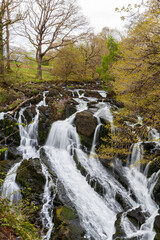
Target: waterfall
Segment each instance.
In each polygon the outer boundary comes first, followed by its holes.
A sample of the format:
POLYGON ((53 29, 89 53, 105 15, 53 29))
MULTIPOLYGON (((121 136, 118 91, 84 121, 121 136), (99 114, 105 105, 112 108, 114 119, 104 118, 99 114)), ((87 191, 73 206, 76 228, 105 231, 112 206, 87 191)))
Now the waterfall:
POLYGON ((2 186, 2 198, 3 198, 7 197, 9 200, 11 204, 16 202, 20 200, 21 200, 22 196, 18 185, 17 185, 15 181, 16 177, 16 172, 18 168, 20 165, 20 163, 15 164, 12 168, 11 168, 7 174, 7 175, 2 186))
MULTIPOLYGON (((151 197, 151 193, 153 188, 154 181, 148 180, 142 172, 140 172, 140 161, 143 156, 143 149, 140 142, 136 144, 132 147, 131 162, 132 166, 128 167, 124 167, 117 165, 121 172, 121 174, 125 176, 128 182, 128 191, 116 180, 112 174, 103 167, 99 161, 97 156, 93 154, 100 125, 100 118, 107 119, 112 125, 113 121, 113 117, 109 108, 108 105, 100 104, 94 115, 98 120, 99 123, 95 131, 91 152, 89 156, 82 151, 79 138, 75 128, 73 125, 73 121, 75 114, 68 119, 61 121, 54 122, 51 128, 45 147, 46 154, 50 162, 51 169, 57 176, 64 186, 67 195, 74 205, 80 217, 82 225, 87 232, 86 237, 100 240, 103 239, 108 240, 112 238, 115 231, 114 226, 117 213, 123 211, 122 220, 122 225, 127 238, 136 237, 140 237, 144 240, 150 240, 154 238, 155 234, 153 230, 153 224, 155 217, 158 213, 158 209, 151 197), (127 217, 127 210, 126 213, 115 199, 116 194, 121 194, 130 207, 130 211, 135 209, 140 206, 143 211, 147 213, 146 220, 139 229, 130 222, 127 217), (75 152, 78 161, 87 172, 87 176, 83 176, 78 169, 74 160, 75 152), (97 182, 103 189, 103 195, 96 193, 96 186, 97 182), (132 198, 130 193, 132 190, 137 197, 137 200, 132 198), (94 187, 90 185, 93 180, 95 182, 94 187), (147 186, 150 181, 150 188, 147 186), (102 211, 103 215, 100 214, 102 211)), ((81 99, 79 100, 80 108, 77 109, 81 112, 81 99)), ((155 181, 158 177, 158 175, 154 179, 155 181)))
POLYGON ((77 211, 80 217, 82 226, 86 229, 87 235, 89 237, 93 237, 100 240, 107 239, 111 239, 114 232, 115 213, 111 210, 99 195, 90 187, 86 181, 85 177, 81 175, 80 171, 77 168, 74 159, 74 150, 79 147, 79 140, 78 135, 75 128, 70 124, 68 118, 67 120, 55 122, 53 124, 45 146, 45 150, 51 164, 51 171, 55 171, 58 178, 63 184, 65 188, 67 194, 70 199, 74 204, 77 211))
MULTIPOLYGON (((102 125, 101 120, 110 122, 112 134, 114 132, 113 117, 110 105, 102 101, 96 104, 93 114, 97 119, 98 123, 94 135, 91 150, 89 154, 85 153, 81 146, 81 142, 74 123, 76 113, 64 120, 54 122, 51 127, 44 149, 50 167, 49 171, 42 159, 40 159, 43 174, 45 175, 46 181, 44 188, 43 199, 43 205, 40 214, 42 221, 42 237, 46 240, 50 240, 53 227, 53 205, 56 189, 56 183, 53 181, 52 174, 63 184, 65 193, 72 203, 78 214, 81 225, 86 233, 84 237, 90 240, 112 240, 116 230, 115 223, 118 218, 118 214, 121 214, 120 226, 124 233, 121 239, 130 239, 153 240, 155 235, 153 227, 155 217, 158 213, 158 208, 156 204, 152 199, 152 193, 160 172, 154 173, 148 180, 146 176, 147 167, 144 173, 141 168, 141 161, 143 158, 143 149, 141 141, 131 146, 131 154, 129 158, 130 164, 123 167, 119 159, 113 163, 113 169, 108 169, 103 166, 95 153, 95 149, 99 135, 99 131, 102 125), (128 217, 128 212, 140 209, 144 217, 144 222, 139 226, 134 225, 128 217), (117 200, 117 196, 123 197, 123 204, 117 200), (123 178, 124 182, 119 180, 122 176, 123 178), (84 168, 85 174, 81 173, 84 168), (77 167, 78 163, 80 167, 77 167)), ((42 101, 36 105, 36 113, 29 125, 23 125, 25 112, 28 107, 22 108, 19 112, 19 116, 18 121, 21 140, 18 150, 22 153, 22 159, 36 158, 40 158, 40 148, 38 144, 38 130, 39 106, 47 106, 45 100, 45 92, 42 101)), ((20 189, 15 181, 16 177, 16 172, 21 162, 14 165, 10 170, 7 175, 2 188, 2 196, 9 198, 12 203, 21 199, 20 189)), ((94 98, 85 97, 85 92, 79 89, 73 91, 74 99, 77 103, 77 112, 83 111, 88 109, 89 103, 96 99, 94 98)), ((152 141, 156 140, 159 145, 159 136, 157 130, 150 130, 149 137, 152 141)), ((102 92, 99 92, 103 98, 107 96, 102 92)), ((1 113, 0 118, 4 118, 1 113)))
POLYGON ((44 188, 43 199, 43 205, 41 210, 40 215, 42 219, 42 228, 43 226, 42 233, 43 239, 48 240, 50 239, 51 233, 54 225, 53 220, 53 202, 55 197, 55 193, 53 196, 52 191, 55 187, 56 189, 56 186, 53 181, 52 178, 48 172, 48 171, 45 165, 42 162, 42 171, 46 178, 46 183, 44 188), (44 234, 45 229, 48 229, 47 233, 44 234))
MULTIPOLYGON (((27 122, 25 119, 24 112, 27 108, 28 107, 22 108, 19 112, 19 117, 18 119, 20 136, 21 140, 20 141, 20 145, 18 148, 22 155, 22 159, 37 158, 41 157, 40 156, 39 152, 38 139, 38 127, 39 111, 39 107, 42 106, 47 106, 45 101, 46 97, 46 92, 43 92, 43 100, 39 102, 36 106, 36 114, 33 118, 30 124, 26 125, 25 125, 22 120, 23 118, 25 122, 27 122)), ((53 215, 53 204, 54 196, 52 196, 52 188, 55 187, 55 186, 51 177, 49 174, 47 169, 43 163, 42 165, 42 171, 44 175, 46 178, 46 183, 44 189, 43 199, 43 203, 44 203, 40 214, 42 218, 42 222, 43 228, 48 229, 47 233, 44 235, 43 233, 43 238, 46 240, 50 239, 51 232, 54 225, 52 221, 53 215)), ((7 197, 10 201, 11 204, 20 200, 21 200, 22 196, 20 192, 20 189, 15 180, 16 180, 16 173, 18 168, 21 164, 21 162, 14 165, 7 174, 2 187, 2 196, 3 198, 7 197)))
POLYGON ((133 143, 131 157, 131 161, 130 163, 132 168, 134 166, 136 168, 140 171, 142 165, 143 155, 143 149, 142 142, 138 142, 134 144, 133 143))

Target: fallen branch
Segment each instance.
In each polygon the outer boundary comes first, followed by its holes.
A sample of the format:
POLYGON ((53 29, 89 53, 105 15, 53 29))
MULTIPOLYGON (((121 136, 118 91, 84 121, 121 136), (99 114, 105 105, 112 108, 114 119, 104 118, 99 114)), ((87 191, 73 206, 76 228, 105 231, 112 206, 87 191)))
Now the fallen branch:
POLYGON ((11 115, 12 115, 21 107, 26 103, 37 98, 39 95, 40 94, 37 95, 25 100, 18 105, 14 110, 9 113, 11 115))
POLYGON ((0 141, 0 145, 1 144, 5 141, 10 137, 15 134, 19 131, 19 129, 17 130, 6 137, 0 141))

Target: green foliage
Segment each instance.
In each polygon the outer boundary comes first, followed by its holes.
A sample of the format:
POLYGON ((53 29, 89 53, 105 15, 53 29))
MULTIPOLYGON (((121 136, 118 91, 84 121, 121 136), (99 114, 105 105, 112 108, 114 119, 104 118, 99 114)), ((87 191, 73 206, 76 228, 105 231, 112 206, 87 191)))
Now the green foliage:
MULTIPOLYGON (((121 53, 117 59, 110 64, 109 63, 112 58, 114 59, 114 48, 112 54, 108 53, 108 58, 105 59, 103 69, 107 70, 108 75, 111 71, 114 81, 111 82, 114 93, 115 91, 117 100, 123 103, 124 107, 116 113, 114 117, 115 133, 106 137, 106 144, 103 144, 99 149, 100 156, 111 160, 117 157, 126 160, 129 153, 129 147, 132 143, 136 143, 140 139, 144 142, 148 140, 148 133, 147 126, 151 126, 156 128, 159 127, 160 115, 160 100, 159 96, 160 92, 160 86, 159 82, 160 76, 160 44, 159 46, 160 38, 160 26, 159 22, 160 16, 160 3, 153 0, 150 3, 149 7, 133 25, 128 31, 128 35, 119 43, 119 52, 121 53), (135 121, 136 115, 143 117, 143 126, 135 121), (112 144, 109 140, 112 139, 112 144)), ((146 152, 144 152, 145 158, 141 163, 143 164, 157 157, 146 152)), ((110 50, 113 47, 112 44, 110 50)))
POLYGON ((8 148, 2 148, 4 149, 0 149, 0 154, 1 154, 8 150, 8 148))
POLYGON ((138 129, 135 128, 135 132, 133 134, 133 130, 132 127, 128 126, 128 120, 131 123, 135 122, 135 118, 131 117, 133 116, 128 116, 124 113, 129 113, 124 110, 126 109, 122 109, 120 110, 114 114, 113 130, 109 133, 102 139, 104 143, 99 147, 98 151, 99 155, 101 158, 105 158, 111 161, 116 158, 120 158, 121 160, 126 161, 127 159, 128 154, 130 154, 130 147, 131 143, 136 143, 137 139, 138 129))
POLYGON ((104 82, 109 83, 112 79, 113 81, 113 76, 111 74, 110 69, 109 69, 112 63, 116 60, 119 48, 118 42, 111 36, 109 36, 107 42, 107 48, 109 52, 107 55, 102 56, 102 58, 101 67, 96 69, 98 70, 97 71, 99 75, 103 80, 104 82))
POLYGON ((128 111, 129 111, 133 114, 138 114, 144 117, 144 123, 150 126, 156 127, 159 123, 160 109, 158 106, 160 106, 160 100, 159 96, 160 90, 160 83, 159 85, 160 74, 159 70, 160 66, 160 44, 159 46, 160 38, 160 26, 159 22, 160 14, 159 7, 160 3, 157 3, 157 1, 151 1, 150 7, 141 17, 138 23, 135 24, 133 28, 128 31, 128 36, 121 42, 120 46, 121 56, 112 66, 111 70, 113 74, 115 81, 112 85, 113 85, 113 89, 117 95, 117 99, 123 102, 128 111))
POLYGON ((72 80, 77 80, 79 77, 81 73, 80 74, 81 64, 81 58, 79 54, 78 49, 72 44, 62 48, 57 55, 54 61, 52 61, 52 65, 53 67, 51 73, 61 80, 65 81, 72 80))
POLYGON ((3 231, 3 227, 8 227, 8 232, 14 232, 14 236, 15 234, 16 236, 26 240, 39 240, 41 239, 39 235, 38 234, 38 228, 37 228, 32 224, 29 221, 30 214, 32 214, 34 207, 35 206, 32 206, 28 207, 28 204, 24 203, 20 203, 17 205, 10 205, 9 201, 6 199, 4 199, 0 198, 0 231, 3 231))

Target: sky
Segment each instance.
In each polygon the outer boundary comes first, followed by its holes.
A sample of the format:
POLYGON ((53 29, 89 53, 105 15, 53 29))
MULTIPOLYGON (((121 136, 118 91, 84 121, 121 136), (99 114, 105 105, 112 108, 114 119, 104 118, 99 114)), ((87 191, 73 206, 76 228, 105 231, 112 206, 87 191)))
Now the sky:
POLYGON ((116 7, 120 8, 124 6, 127 6, 130 2, 130 4, 134 3, 133 4, 137 3, 137 4, 141 2, 140 0, 77 0, 78 3, 80 7, 81 7, 84 14, 87 18, 91 26, 92 27, 93 27, 96 33, 100 32, 101 31, 103 27, 116 28, 120 30, 123 30, 124 28, 125 22, 120 19, 120 14, 118 14, 115 10, 116 7))

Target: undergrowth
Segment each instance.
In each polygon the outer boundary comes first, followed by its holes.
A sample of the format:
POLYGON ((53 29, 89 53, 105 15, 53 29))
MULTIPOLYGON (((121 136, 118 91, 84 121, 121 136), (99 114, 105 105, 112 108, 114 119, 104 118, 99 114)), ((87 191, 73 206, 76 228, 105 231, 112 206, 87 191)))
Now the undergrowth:
POLYGON ((9 230, 12 236, 14 232, 15 240, 17 236, 19 238, 17 239, 26 240, 41 240, 40 233, 39 235, 40 230, 33 224, 29 221, 29 219, 33 213, 34 211, 34 206, 29 206, 28 204, 20 202, 21 203, 10 205, 10 204, 8 199, 2 199, 0 196, 0 232, 4 233, 7 228, 7 234, 9 234, 9 230))

